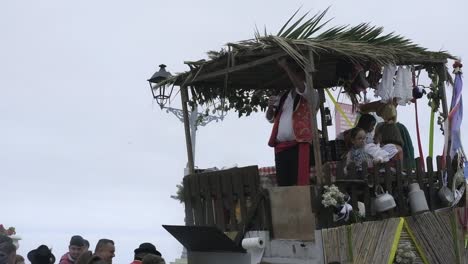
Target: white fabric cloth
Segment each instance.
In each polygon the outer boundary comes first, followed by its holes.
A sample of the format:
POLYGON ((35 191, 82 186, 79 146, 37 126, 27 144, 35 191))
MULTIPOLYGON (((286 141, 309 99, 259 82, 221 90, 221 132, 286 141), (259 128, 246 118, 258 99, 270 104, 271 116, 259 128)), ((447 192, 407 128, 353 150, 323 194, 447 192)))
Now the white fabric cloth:
POLYGON ((368 144, 373 144, 374 142, 374 131, 366 133, 365 143, 368 144))
POLYGON ((382 79, 377 88, 375 95, 380 97, 382 102, 388 103, 394 98, 396 98, 399 105, 408 105, 413 98, 412 91, 412 73, 410 68, 406 66, 399 66, 397 71, 397 65, 388 65, 384 67, 382 79), (396 71, 396 77, 394 80, 395 74, 396 71))
POLYGON ((387 144, 382 147, 376 144, 372 143, 368 144, 366 144, 364 148, 365 148, 366 153, 367 153, 372 156, 374 161, 381 162, 387 162, 398 153, 398 151, 397 147, 393 144, 387 144))
POLYGON ((279 122, 277 138, 276 138, 278 142, 292 141, 295 140, 295 137, 293 129, 293 123, 292 119, 294 99, 292 96, 291 92, 289 92, 286 99, 284 100, 282 108, 282 111, 279 122))
MULTIPOLYGON (((293 122, 292 117, 293 115, 294 99, 290 90, 283 104, 282 109, 282 113, 280 117, 278 128, 277 140, 278 142, 293 141, 295 140, 295 137, 293 129, 293 122)), ((311 103, 314 108, 312 109, 316 109, 319 105, 319 99, 318 92, 314 89, 310 90, 305 83, 305 88, 302 94, 297 87, 296 89, 295 87, 296 93, 304 97, 310 105, 311 103), (309 93, 313 94, 312 95, 312 102, 309 101, 309 93)), ((279 104, 279 99, 277 103, 279 104)))
POLYGON ((382 102, 388 102, 392 100, 394 92, 393 82, 396 69, 396 65, 388 65, 384 67, 384 68, 381 82, 379 84, 375 93, 375 95, 380 97, 382 102))
POLYGON ((411 71, 409 67, 404 67, 400 66, 397 72, 397 74, 394 87, 393 97, 397 98, 397 103, 400 105, 408 105, 413 98, 412 91, 412 75, 411 71))

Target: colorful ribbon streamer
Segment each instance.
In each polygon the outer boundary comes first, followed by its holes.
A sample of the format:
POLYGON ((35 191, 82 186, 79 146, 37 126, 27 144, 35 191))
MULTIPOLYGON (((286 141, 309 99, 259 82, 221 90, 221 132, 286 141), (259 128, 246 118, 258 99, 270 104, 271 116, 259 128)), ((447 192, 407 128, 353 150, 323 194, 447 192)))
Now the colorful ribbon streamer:
POLYGON ((335 99, 331 93, 328 89, 325 89, 326 92, 332 101, 335 106, 335 107, 338 111, 344 118, 346 122, 349 126, 349 127, 353 127, 353 124, 345 114, 344 112, 335 99))

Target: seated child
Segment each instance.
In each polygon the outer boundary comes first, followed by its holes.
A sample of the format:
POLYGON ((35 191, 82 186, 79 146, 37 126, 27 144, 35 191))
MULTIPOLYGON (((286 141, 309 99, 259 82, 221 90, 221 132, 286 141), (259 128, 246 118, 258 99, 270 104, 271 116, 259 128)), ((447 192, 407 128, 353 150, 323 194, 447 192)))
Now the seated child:
POLYGON ((358 171, 362 171, 362 163, 367 161, 368 167, 371 167, 373 162, 373 157, 365 151, 366 141, 366 134, 363 128, 356 127, 351 129, 349 133, 349 137, 352 145, 346 156, 346 167, 352 162, 354 162, 358 171))
POLYGON ((382 146, 382 149, 386 150, 390 154, 392 154, 390 158, 399 160, 403 160, 403 148, 402 148, 404 144, 397 125, 392 121, 386 121, 388 122, 381 123, 377 125, 375 133, 375 137, 374 139, 376 144, 382 146))
POLYGON ((352 162, 354 162, 356 166, 357 171, 362 171, 362 162, 367 162, 368 167, 373 167, 373 163, 378 163, 387 162, 395 156, 400 151, 395 144, 387 144, 381 147, 380 144, 372 143, 366 144, 366 135, 364 130, 358 127, 355 127, 350 132, 350 137, 352 144, 352 146, 347 155, 347 160, 346 162, 347 166, 352 162))

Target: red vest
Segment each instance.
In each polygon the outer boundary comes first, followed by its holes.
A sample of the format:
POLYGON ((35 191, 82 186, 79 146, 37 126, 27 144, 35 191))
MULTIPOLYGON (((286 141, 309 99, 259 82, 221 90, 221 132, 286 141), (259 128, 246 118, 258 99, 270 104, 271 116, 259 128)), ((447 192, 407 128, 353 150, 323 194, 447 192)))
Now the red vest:
MULTIPOLYGON (((295 96, 300 98, 296 105, 296 99, 295 97, 294 109, 292 117, 293 125, 293 131, 295 138, 295 142, 305 142, 312 143, 313 133, 311 125, 311 115, 309 106, 306 99, 299 95, 295 96)), ((269 146, 274 147, 279 143, 276 140, 278 132, 280 118, 282 113, 282 109, 284 102, 284 98, 280 103, 277 114, 276 114, 272 131, 268 144, 269 146)), ((288 92, 286 94, 282 96, 288 96, 288 92)))

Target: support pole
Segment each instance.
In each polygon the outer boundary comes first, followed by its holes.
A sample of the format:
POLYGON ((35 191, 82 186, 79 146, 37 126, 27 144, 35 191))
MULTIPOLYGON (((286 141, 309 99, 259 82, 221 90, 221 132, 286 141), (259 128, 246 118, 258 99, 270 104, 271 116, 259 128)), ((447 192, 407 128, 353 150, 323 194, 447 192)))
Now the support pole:
MULTIPOLYGON (((448 117, 448 109, 446 93, 445 87, 445 83, 447 79, 446 72, 444 64, 440 64, 437 68, 438 69, 437 73, 439 77, 438 89, 441 96, 442 106, 442 111, 444 119, 444 127, 443 127, 445 135, 445 147, 444 151, 443 156, 447 156, 450 154, 451 144, 451 134, 448 117)), ((449 164, 446 165, 449 166, 449 164)))
MULTIPOLYGON (((317 113, 312 104, 309 104, 311 115, 311 121, 313 136, 313 148, 315 160, 315 167, 316 171, 317 185, 321 185, 323 181, 323 177, 322 164, 320 150, 320 139, 318 131, 318 127, 316 115, 317 113)), ((313 87, 313 75, 312 75, 315 70, 314 60, 313 53, 312 49, 309 48, 308 53, 309 62, 306 66, 306 79, 307 89, 311 89, 308 91, 312 91, 313 87)), ((313 99, 309 98, 308 102, 313 102, 313 99)), ((312 97, 312 93, 310 92, 307 94, 312 97)))
POLYGON ((325 115, 325 109, 324 105, 325 101, 325 96, 324 91, 323 89, 319 89, 319 92, 318 90, 320 101, 319 99, 320 105, 321 122, 322 134, 325 141, 326 142, 328 142, 329 138, 328 137, 328 128, 325 115))
POLYGON ((190 125, 188 109, 187 104, 188 100, 188 90, 187 86, 181 86, 181 93, 182 105, 183 117, 185 133, 186 143, 187 152, 188 160, 188 164, 189 174, 193 174, 194 172, 194 164, 192 147, 192 143, 190 129, 190 125))

